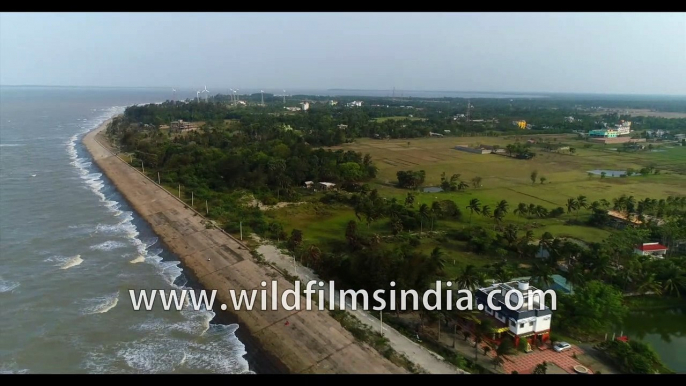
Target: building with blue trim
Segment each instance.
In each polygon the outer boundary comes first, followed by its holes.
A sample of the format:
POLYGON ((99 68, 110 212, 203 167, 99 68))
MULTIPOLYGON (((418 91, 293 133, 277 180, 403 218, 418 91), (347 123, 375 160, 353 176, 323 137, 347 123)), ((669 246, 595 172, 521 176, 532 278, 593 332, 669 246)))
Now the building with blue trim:
POLYGON ((498 339, 502 339, 506 334, 513 338, 516 346, 523 338, 532 346, 538 343, 546 342, 549 338, 551 327, 552 311, 544 304, 545 298, 544 292, 534 287, 529 285, 528 281, 513 281, 505 283, 497 283, 485 288, 481 288, 476 291, 476 302, 479 309, 496 319, 498 339), (491 309, 488 300, 490 296, 492 304, 500 309, 491 309), (520 306, 519 293, 523 298, 520 306), (505 296, 509 296, 509 306, 507 301, 505 296))

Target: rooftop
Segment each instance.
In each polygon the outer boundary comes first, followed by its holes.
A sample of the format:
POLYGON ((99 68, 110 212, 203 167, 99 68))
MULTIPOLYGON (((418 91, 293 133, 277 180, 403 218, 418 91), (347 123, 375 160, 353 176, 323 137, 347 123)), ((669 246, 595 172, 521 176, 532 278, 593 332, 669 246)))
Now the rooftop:
POLYGON ((654 243, 643 243, 642 245, 636 246, 636 249, 643 251, 650 251, 667 250, 668 248, 656 242, 652 242, 654 243))
POLYGON ((487 295, 494 291, 500 292, 494 295, 493 294, 493 299, 505 305, 505 294, 511 290, 519 290, 524 298, 524 300, 521 307, 512 311, 530 311, 539 308, 539 304, 538 299, 534 298, 530 308, 529 303, 529 299, 530 291, 536 291, 540 289, 530 285, 527 281, 512 281, 505 283, 496 283, 484 288, 480 288, 478 291, 487 295))

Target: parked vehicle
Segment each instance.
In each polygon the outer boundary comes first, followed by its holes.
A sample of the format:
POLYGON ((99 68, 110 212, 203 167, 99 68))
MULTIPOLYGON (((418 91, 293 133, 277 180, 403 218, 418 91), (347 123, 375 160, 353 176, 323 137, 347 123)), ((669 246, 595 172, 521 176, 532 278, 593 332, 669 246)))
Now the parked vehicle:
POLYGON ((562 352, 571 349, 572 347, 569 343, 565 342, 558 342, 553 345, 553 349, 557 352, 562 352))

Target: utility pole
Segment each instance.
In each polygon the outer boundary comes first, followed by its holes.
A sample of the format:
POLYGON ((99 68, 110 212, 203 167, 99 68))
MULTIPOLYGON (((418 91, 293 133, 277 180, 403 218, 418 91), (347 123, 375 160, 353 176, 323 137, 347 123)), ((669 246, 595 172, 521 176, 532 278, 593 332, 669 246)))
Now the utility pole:
POLYGON ((141 164, 143 175, 145 173, 144 169, 144 165, 142 160, 141 164))
POLYGON ((192 192, 192 194, 191 207, 193 207, 194 203, 194 192, 192 192))
POLYGON ((383 330, 383 311, 380 311, 380 333, 382 336, 384 335, 383 330))
POLYGON ((240 238, 242 242, 243 239, 242 224, 242 220, 240 223, 239 221, 240 234, 240 238))
POLYGON ((206 214, 210 213, 209 212, 207 199, 206 201, 206 214))
POLYGON ((161 185, 160 175, 159 170, 157 174, 158 174, 158 185, 161 185))
POLYGON ((179 183, 178 188, 178 197, 181 198, 181 187, 179 183))

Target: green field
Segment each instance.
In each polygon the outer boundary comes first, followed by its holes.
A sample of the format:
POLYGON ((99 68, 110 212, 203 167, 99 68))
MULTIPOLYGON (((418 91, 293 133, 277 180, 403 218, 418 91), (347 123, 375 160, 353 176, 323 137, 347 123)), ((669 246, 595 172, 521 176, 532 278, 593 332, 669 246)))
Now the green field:
MULTIPOLYGON (((461 174, 460 178, 471 186, 462 192, 417 193, 415 208, 422 204, 445 199, 453 200, 464 213, 461 221, 438 221, 434 229, 439 231, 468 226, 470 213, 465 207, 471 199, 478 198, 482 205, 488 205, 493 209, 499 200, 506 200, 510 207, 503 223, 513 223, 531 227, 537 237, 547 231, 558 237, 570 237, 589 242, 600 242, 609 235, 609 231, 587 226, 565 225, 566 220, 574 218, 584 219, 591 213, 586 210, 552 219, 529 219, 514 215, 513 211, 519 203, 542 205, 549 210, 559 207, 566 208, 566 199, 584 195, 589 203, 603 198, 609 201, 623 194, 632 195, 637 199, 682 195, 686 190, 686 176, 678 173, 686 164, 686 147, 661 148, 662 152, 617 153, 612 145, 594 144, 590 149, 582 146, 587 143, 570 136, 536 136, 556 139, 577 149, 576 154, 560 154, 534 149, 538 156, 531 160, 520 160, 497 154, 476 154, 455 150, 455 145, 496 144, 503 146, 514 141, 513 137, 428 138, 395 140, 378 140, 366 139, 334 148, 369 153, 380 170, 376 180, 370 183, 371 189, 378 189, 381 196, 403 201, 409 190, 395 188, 396 172, 400 170, 426 170, 425 187, 439 185, 442 172, 449 178, 453 174, 461 174), (623 170, 630 168, 638 170, 651 164, 661 171, 659 175, 603 178, 599 176, 588 177, 588 171, 596 169, 623 170), (544 184, 531 182, 530 175, 535 170, 547 179, 544 184), (476 176, 482 177, 481 187, 473 189, 469 180, 476 176)), ((306 243, 325 245, 332 241, 343 239, 347 222, 356 218, 352 210, 343 206, 329 207, 322 204, 308 205, 277 210, 269 214, 287 225, 287 232, 294 228, 303 230, 306 243)), ((479 265, 488 263, 488 258, 469 254, 457 243, 426 239, 420 247, 428 252, 435 246, 440 246, 450 254, 446 260, 479 265)), ((387 220, 383 219, 372 224, 369 233, 389 234, 387 220)), ((493 220, 474 214, 471 223, 494 227, 493 220)), ((519 138, 525 140, 532 137, 528 136, 519 138)), ((367 227, 361 223, 360 229, 367 227)))

